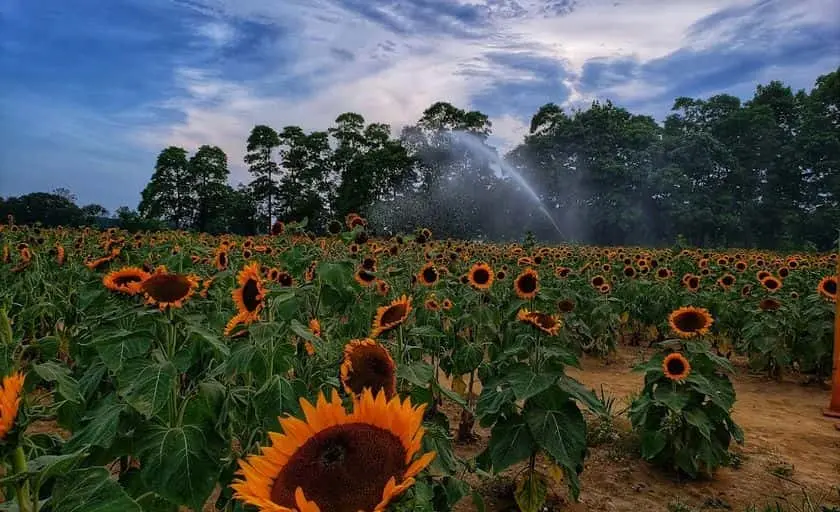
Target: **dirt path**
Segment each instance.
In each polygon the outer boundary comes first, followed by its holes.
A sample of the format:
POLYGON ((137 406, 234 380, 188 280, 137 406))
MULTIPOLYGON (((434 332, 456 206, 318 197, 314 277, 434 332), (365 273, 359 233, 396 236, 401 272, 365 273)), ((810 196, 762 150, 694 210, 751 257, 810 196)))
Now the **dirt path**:
MULTIPOLYGON (((583 474, 580 503, 568 504, 556 510, 581 511, 652 512, 674 510, 729 510, 744 512, 753 504, 761 512, 765 504, 786 503, 794 510, 802 510, 803 488, 813 500, 819 500, 825 505, 840 506, 840 435, 832 421, 822 416, 821 409, 828 404, 830 392, 792 382, 778 382, 748 375, 743 370, 733 380, 737 395, 734 418, 744 430, 746 438, 745 446, 734 448, 742 456, 739 469, 722 468, 713 481, 681 482, 673 476, 663 473, 637 458, 624 439, 592 448, 583 474), (676 508, 679 503, 689 508, 676 508)), ((624 351, 610 365, 596 359, 584 359, 582 371, 574 369, 568 373, 595 390, 603 387, 608 394, 619 397, 619 409, 626 407, 626 397, 641 390, 642 376, 629 370, 642 355, 624 351)), ((486 445, 490 432, 479 429, 480 439, 477 446, 458 446, 456 452, 464 457, 476 453, 486 445)), ((489 510, 507 510, 507 505, 492 495, 498 490, 486 489, 489 510)), ((458 510, 475 510, 470 504, 458 510)), ((629 431, 629 425, 625 423, 618 428, 629 431)))

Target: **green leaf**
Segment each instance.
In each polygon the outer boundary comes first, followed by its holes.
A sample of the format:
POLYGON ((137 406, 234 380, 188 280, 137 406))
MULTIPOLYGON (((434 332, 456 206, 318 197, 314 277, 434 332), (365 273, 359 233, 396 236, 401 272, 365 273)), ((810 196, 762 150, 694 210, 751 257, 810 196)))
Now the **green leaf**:
POLYGON ((39 364, 35 364, 32 368, 39 377, 48 382, 52 382, 56 383, 58 392, 63 398, 72 402, 81 402, 82 398, 79 389, 78 382, 72 377, 69 369, 54 362, 46 362, 39 364))
POLYGON ((515 398, 513 391, 508 387, 500 388, 488 386, 483 388, 476 405, 476 415, 480 418, 491 416, 498 414, 502 411, 503 407, 514 402, 515 398))
POLYGON ((519 414, 507 420, 496 424, 491 431, 491 436, 488 448, 494 471, 498 473, 512 465, 528 458, 537 448, 524 418, 519 414))
POLYGON ((673 385, 669 384, 659 384, 655 389, 653 393, 654 400, 666 406, 674 412, 680 412, 689 402, 690 397, 688 393, 682 392, 678 385, 673 385))
POLYGON ((179 427, 153 426, 141 434, 138 449, 141 466, 141 477, 145 485, 174 504, 185 504, 196 510, 201 510, 204 503, 213 491, 221 470, 219 443, 211 433, 206 433, 201 427, 194 425, 186 425, 179 427))
POLYGON ((435 451, 437 454, 429 467, 434 471, 445 474, 453 474, 456 468, 456 461, 448 431, 435 424, 424 424, 425 432, 422 440, 423 452, 435 451))
POLYGON ((423 325, 419 326, 416 326, 407 331, 407 335, 413 337, 430 337, 439 338, 446 337, 446 334, 442 332, 434 327, 430 325, 423 325))
POLYGON ((525 478, 521 479, 517 485, 515 493, 515 499, 517 504, 522 512, 538 512, 544 503, 547 495, 547 485, 542 475, 535 472, 529 472, 525 478))
POLYGON ((102 467, 90 467, 71 471, 59 480, 53 489, 49 502, 51 512, 143 512, 141 508, 120 486, 117 482, 111 479, 108 470, 102 467))
POLYGON ((398 377, 407 381, 412 384, 419 386, 426 386, 431 382, 434 376, 434 368, 430 365, 422 361, 415 361, 407 365, 400 365, 397 369, 397 375, 398 377))
POLYGON ((216 334, 208 330, 201 326, 190 323, 188 327, 190 333, 204 342, 214 351, 217 356, 223 360, 228 358, 230 355, 230 349, 226 343, 216 334))
POLYGON ((577 475, 582 468, 586 451, 586 423, 578 407, 570 397, 558 388, 552 387, 525 404, 525 419, 535 441, 554 461, 565 469, 571 494, 576 501, 579 494, 579 481, 577 475))
POLYGON ((540 393, 548 388, 557 380, 558 374, 550 372, 535 373, 531 367, 523 365, 518 365, 511 371, 507 373, 506 378, 518 401, 519 400, 525 400, 540 393))
POLYGON ((319 343, 321 340, 310 331, 307 327, 302 324, 296 319, 292 319, 290 323, 290 327, 293 332, 298 336, 305 340, 315 343, 319 343))
POLYGON ((655 430, 643 430, 641 438, 641 456, 646 460, 653 460, 664 449, 667 443, 666 437, 662 432, 655 430))
POLYGON ((84 450, 80 450, 73 453, 62 455, 43 455, 27 462, 27 471, 31 474, 37 474, 37 482, 34 488, 40 488, 42 484, 46 482, 51 478, 68 473, 80 462, 85 455, 84 450))
POLYGON ((116 402, 113 395, 108 395, 99 406, 89 412, 84 419, 89 421, 82 428, 75 432, 65 447, 69 450, 77 450, 87 446, 99 446, 107 449, 113 444, 118 431, 120 416, 127 408, 124 404, 116 402))
POLYGON ((571 377, 563 375, 558 381, 557 384, 560 389, 588 407, 593 412, 600 415, 606 414, 606 410, 602 402, 593 391, 587 388, 578 381, 571 377))
POLYGON ((450 389, 446 386, 440 386, 436 381, 433 384, 435 388, 442 394, 451 400, 459 405, 464 408, 468 407, 466 400, 461 396, 450 389))
POLYGON ((712 426, 708 418, 701 408, 692 408, 684 411, 683 415, 687 422, 698 429, 705 439, 710 440, 712 426))
POLYGON ((136 410, 147 418, 153 416, 166 407, 171 399, 177 373, 173 363, 167 362, 154 363, 146 361, 136 361, 127 366, 119 377, 120 385, 119 394, 136 410))
POLYGON ((126 362, 131 359, 138 357, 146 353, 151 345, 152 341, 152 337, 150 333, 146 332, 138 332, 126 330, 120 330, 107 336, 95 339, 93 344, 97 352, 110 371, 117 372, 122 369, 126 362))

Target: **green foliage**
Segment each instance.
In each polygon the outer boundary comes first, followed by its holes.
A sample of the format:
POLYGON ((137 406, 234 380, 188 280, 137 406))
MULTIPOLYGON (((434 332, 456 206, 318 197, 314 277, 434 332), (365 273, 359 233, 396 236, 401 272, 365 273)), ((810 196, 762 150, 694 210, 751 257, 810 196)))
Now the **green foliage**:
POLYGON ((663 467, 680 471, 693 478, 703 475, 710 475, 719 467, 728 463, 729 457, 728 449, 732 440, 743 444, 743 433, 729 415, 735 400, 735 393, 727 374, 732 370, 727 361, 710 353, 702 341, 689 341, 684 343, 679 351, 690 363, 690 373, 683 381, 675 381, 666 376, 662 367, 665 353, 656 354, 646 363, 637 367, 636 371, 645 372, 645 384, 641 393, 632 403, 628 414, 634 430, 640 437, 642 457, 663 467))

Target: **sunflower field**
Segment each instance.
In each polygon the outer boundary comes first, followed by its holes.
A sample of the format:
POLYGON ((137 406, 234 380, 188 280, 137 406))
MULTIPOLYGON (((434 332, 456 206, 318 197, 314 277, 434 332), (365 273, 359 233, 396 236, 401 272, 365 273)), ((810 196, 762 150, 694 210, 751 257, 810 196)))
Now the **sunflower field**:
POLYGON ((216 236, 175 231, 141 233, 4 225, 0 234, 0 372, 0 446, 4 511, 163 511, 196 510, 289 512, 446 511, 468 502, 476 510, 489 510, 476 483, 502 475, 513 484, 516 504, 524 512, 541 511, 559 481, 569 502, 578 500, 587 455, 588 419, 609 415, 607 400, 568 374, 583 355, 608 359, 620 345, 649 348, 650 358, 638 366, 640 391, 628 411, 645 460, 690 478, 710 476, 730 459, 730 446, 749 437, 729 416, 736 398, 730 379, 733 358, 743 358, 753 371, 775 379, 793 373, 824 383, 832 372, 832 329, 837 291, 837 254, 782 254, 750 250, 661 249, 473 243, 436 239, 428 229, 384 240, 367 235, 365 218, 351 214, 326 237, 309 236, 301 225, 278 223, 266 237, 216 236), (474 457, 457 456, 452 447, 475 442, 478 428, 491 432, 474 457))

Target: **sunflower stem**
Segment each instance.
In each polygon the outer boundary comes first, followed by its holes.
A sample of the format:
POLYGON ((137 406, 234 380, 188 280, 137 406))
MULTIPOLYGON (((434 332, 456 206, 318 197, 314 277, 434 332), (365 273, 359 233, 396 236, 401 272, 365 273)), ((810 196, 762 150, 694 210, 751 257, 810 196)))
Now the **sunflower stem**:
MULTIPOLYGON (((31 498, 29 480, 26 479, 16 485, 16 493, 19 511, 22 512, 35 512, 33 506, 31 498)), ((22 474, 27 472, 27 464, 25 455, 22 446, 18 446, 14 451, 12 455, 13 474, 22 474)))

